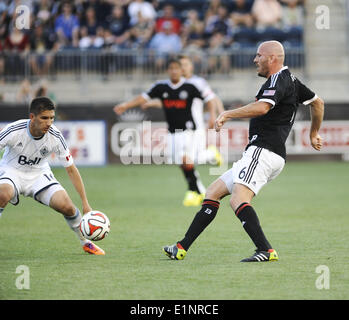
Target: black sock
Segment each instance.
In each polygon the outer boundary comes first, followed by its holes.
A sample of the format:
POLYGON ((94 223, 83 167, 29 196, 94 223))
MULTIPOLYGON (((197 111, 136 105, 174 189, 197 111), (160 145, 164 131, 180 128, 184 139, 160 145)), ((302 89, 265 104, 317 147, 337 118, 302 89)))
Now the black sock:
POLYGON ((252 206, 248 203, 242 203, 235 211, 237 217, 239 218, 243 225, 243 227, 249 236, 256 246, 258 251, 267 251, 272 248, 270 244, 266 238, 260 225, 258 217, 255 211, 252 206))
POLYGON ((181 166, 181 168, 183 172, 185 177, 188 184, 188 188, 189 190, 198 192, 199 194, 204 193, 202 189, 204 188, 200 188, 201 182, 198 174, 193 167, 189 169, 184 166, 181 166))
POLYGON ((219 207, 219 202, 214 200, 204 199, 200 211, 197 213, 183 239, 178 243, 187 251, 191 245, 207 226, 212 222, 216 215, 219 207))

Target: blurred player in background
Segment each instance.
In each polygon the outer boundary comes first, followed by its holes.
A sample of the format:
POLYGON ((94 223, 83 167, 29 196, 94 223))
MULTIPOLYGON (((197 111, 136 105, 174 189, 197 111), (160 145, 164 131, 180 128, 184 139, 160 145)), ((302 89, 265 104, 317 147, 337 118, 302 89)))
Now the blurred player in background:
POLYGON ((105 255, 104 251, 93 243, 82 236, 79 227, 81 219, 81 214, 79 210, 73 203, 66 191, 55 178, 49 166, 48 159, 52 153, 56 154, 60 160, 82 201, 83 212, 86 213, 92 210, 88 202, 83 181, 71 155, 65 140, 60 131, 53 125, 56 107, 48 97, 38 97, 32 100, 29 110, 29 119, 18 120, 7 125, 0 133, 0 150, 6 148, 0 163, 0 216, 8 202, 14 205, 19 204, 19 195, 28 196, 45 205, 50 207, 63 215, 70 228, 76 233, 84 251, 96 255, 105 255))
POLYGON ((169 79, 158 81, 150 88, 148 92, 142 94, 127 102, 119 104, 114 107, 114 111, 119 115, 131 108, 141 106, 145 108, 152 106, 163 108, 168 126, 169 133, 167 143, 167 155, 171 157, 171 163, 179 164, 188 184, 188 190, 185 195, 183 202, 183 206, 197 206, 201 204, 205 191, 206 191, 195 168, 194 164, 199 153, 202 158, 205 156, 210 162, 213 158, 218 165, 223 160, 216 147, 203 155, 199 149, 204 143, 202 134, 206 130, 204 122, 202 108, 194 103, 195 99, 200 99, 206 103, 210 113, 210 120, 213 124, 216 116, 214 100, 215 96, 211 90, 204 92, 193 82, 186 80, 183 76, 181 64, 179 60, 174 59, 169 61, 168 66, 169 79), (153 99, 159 99, 162 103, 147 105, 147 102, 153 99))
POLYGON ((259 76, 267 78, 256 96, 256 101, 242 107, 221 113, 214 126, 218 132, 227 120, 238 118, 251 118, 249 130, 249 142, 241 159, 235 163, 231 169, 226 172, 209 186, 201 209, 194 218, 183 239, 171 246, 166 246, 162 249, 170 259, 183 260, 191 245, 204 230, 214 220, 220 205, 220 200, 231 193, 230 205, 241 222, 244 229, 256 246, 256 251, 251 257, 245 258, 240 262, 251 262, 274 261, 278 260, 278 255, 266 238, 260 225, 257 214, 251 204, 253 198, 265 184, 278 176, 284 167, 286 156, 285 143, 294 122, 299 103, 306 105, 310 104, 311 119, 310 136, 310 141, 313 148, 319 151, 322 147, 322 139, 319 134, 324 112, 324 103, 316 94, 309 89, 289 71, 288 67, 283 65, 285 56, 282 44, 276 41, 266 41, 259 46, 254 61, 259 76))
MULTIPOLYGON (((195 84, 200 91, 201 91, 203 95, 208 95, 212 96, 214 95, 213 99, 215 107, 215 113, 211 115, 211 110, 209 110, 208 127, 210 129, 214 128, 214 123, 216 118, 220 114, 225 110, 223 103, 219 97, 215 95, 211 88, 207 82, 203 77, 198 76, 194 74, 194 67, 192 62, 189 56, 185 55, 180 55, 178 58, 181 64, 183 75, 186 79, 195 84)), ((151 99, 145 103, 142 107, 144 108, 151 107, 162 107, 162 103, 160 99, 151 99)), ((194 99, 193 104, 198 105, 197 108, 202 109, 204 108, 204 104, 202 99, 194 99)))

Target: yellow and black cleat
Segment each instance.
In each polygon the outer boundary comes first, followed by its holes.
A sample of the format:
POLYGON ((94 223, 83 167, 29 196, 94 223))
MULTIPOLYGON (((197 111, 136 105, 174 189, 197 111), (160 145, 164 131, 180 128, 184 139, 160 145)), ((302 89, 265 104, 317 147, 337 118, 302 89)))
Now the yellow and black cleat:
POLYGON ((170 259, 175 260, 183 260, 186 255, 187 251, 182 248, 181 245, 177 244, 174 244, 174 245, 162 247, 164 252, 170 259))
POLYGON ((261 262, 274 261, 278 261, 278 255, 275 249, 270 249, 267 251, 256 251, 251 257, 243 259, 241 262, 261 262))

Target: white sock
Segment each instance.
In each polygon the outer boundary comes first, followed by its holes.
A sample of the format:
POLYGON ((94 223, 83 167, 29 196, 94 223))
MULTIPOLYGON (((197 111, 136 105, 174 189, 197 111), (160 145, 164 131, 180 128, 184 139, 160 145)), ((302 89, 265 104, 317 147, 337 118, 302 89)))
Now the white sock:
POLYGON ((2 214, 2 213, 4 210, 5 209, 0 207, 0 219, 2 214))
POLYGON ((76 208, 76 212, 74 216, 64 216, 64 217, 70 228, 74 231, 78 238, 81 244, 82 245, 83 245, 89 242, 82 234, 79 227, 81 220, 82 217, 80 212, 78 208, 76 208))

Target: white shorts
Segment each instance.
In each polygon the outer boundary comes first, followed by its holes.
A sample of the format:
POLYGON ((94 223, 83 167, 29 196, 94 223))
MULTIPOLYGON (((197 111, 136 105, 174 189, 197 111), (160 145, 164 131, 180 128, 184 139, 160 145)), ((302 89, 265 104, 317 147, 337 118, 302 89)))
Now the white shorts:
POLYGON ((281 156, 264 148, 254 146, 250 146, 243 154, 242 158, 233 164, 232 168, 224 173, 220 178, 226 185, 230 193, 232 192, 233 184, 236 183, 245 185, 257 195, 260 190, 264 185, 278 176, 284 167, 285 161, 281 156))
POLYGON ((19 195, 23 195, 29 197, 31 197, 40 202, 48 206, 50 199, 54 192, 64 189, 56 179, 53 174, 51 170, 47 170, 40 172, 36 174, 31 173, 27 174, 19 171, 12 168, 6 167, 0 167, 0 184, 9 184, 13 186, 14 190, 14 196, 9 202, 16 206, 19 202, 19 195))
POLYGON ((185 156, 189 158, 193 163, 197 163, 200 155, 206 148, 206 134, 205 130, 187 130, 183 131, 179 131, 174 133, 169 133, 167 138, 166 151, 167 162, 170 164, 183 164, 183 157, 185 156))

